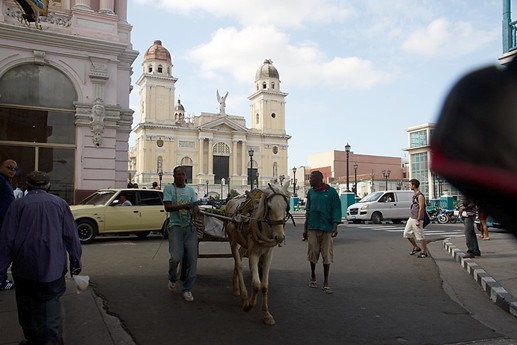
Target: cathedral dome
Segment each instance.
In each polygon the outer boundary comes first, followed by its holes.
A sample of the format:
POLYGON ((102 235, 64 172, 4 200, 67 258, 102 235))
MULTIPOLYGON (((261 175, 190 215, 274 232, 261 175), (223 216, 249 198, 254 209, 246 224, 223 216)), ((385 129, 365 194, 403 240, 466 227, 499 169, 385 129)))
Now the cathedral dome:
POLYGON ((144 57, 144 61, 151 60, 162 60, 171 63, 171 56, 168 50, 162 46, 162 42, 159 40, 155 40, 152 46, 145 52, 144 57))
POLYGON ((265 59, 267 60, 264 60, 264 64, 257 70, 256 75, 256 81, 261 79, 268 78, 274 78, 279 79, 279 74, 277 70, 273 65, 273 61, 269 59, 265 59))
POLYGON ((183 111, 184 113, 185 109, 184 107, 181 103, 179 99, 178 98, 178 103, 175 107, 175 111, 183 111))

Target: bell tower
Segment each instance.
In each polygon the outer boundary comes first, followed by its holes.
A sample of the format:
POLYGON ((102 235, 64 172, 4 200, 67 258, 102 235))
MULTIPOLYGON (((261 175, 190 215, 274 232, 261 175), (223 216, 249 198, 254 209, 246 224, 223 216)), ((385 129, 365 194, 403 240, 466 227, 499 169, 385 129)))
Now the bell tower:
POLYGON ((251 128, 262 133, 280 135, 285 135, 285 98, 288 94, 281 91, 279 74, 277 70, 273 65, 272 60, 266 59, 261 67, 257 70, 255 80, 255 92, 247 98, 251 101, 251 128))
POLYGON ((160 40, 155 40, 153 44, 144 54, 144 59, 142 65, 144 71, 136 83, 139 87, 140 111, 140 123, 150 123, 175 124, 175 108, 174 104, 175 98, 175 84, 178 79, 173 77, 172 72, 173 65, 171 55, 167 49, 163 47, 160 40))

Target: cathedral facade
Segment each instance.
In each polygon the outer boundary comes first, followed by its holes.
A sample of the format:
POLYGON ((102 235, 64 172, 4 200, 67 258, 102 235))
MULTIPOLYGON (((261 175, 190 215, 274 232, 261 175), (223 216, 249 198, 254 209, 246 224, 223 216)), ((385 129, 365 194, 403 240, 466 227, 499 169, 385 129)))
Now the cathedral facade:
POLYGON ((186 167, 188 183, 196 187, 198 194, 225 195, 232 190, 242 192, 251 187, 262 186, 287 174, 288 144, 290 137, 285 130, 285 98, 288 94, 281 91, 279 74, 271 60, 265 60, 262 66, 257 70, 254 83, 254 91, 248 98, 251 103, 251 125, 247 128, 245 116, 226 114, 226 99, 229 94, 214 90, 217 97, 213 100, 219 102, 219 113, 203 113, 189 117, 185 117, 185 109, 189 105, 183 105, 180 99, 175 100, 176 83, 179 79, 173 76, 173 63, 169 52, 158 39, 146 52, 144 56, 142 74, 137 82, 139 89, 140 121, 133 130, 136 136, 135 145, 129 150, 129 171, 132 181, 142 186, 150 185, 154 181, 169 183, 173 182, 173 168, 180 165, 186 167))

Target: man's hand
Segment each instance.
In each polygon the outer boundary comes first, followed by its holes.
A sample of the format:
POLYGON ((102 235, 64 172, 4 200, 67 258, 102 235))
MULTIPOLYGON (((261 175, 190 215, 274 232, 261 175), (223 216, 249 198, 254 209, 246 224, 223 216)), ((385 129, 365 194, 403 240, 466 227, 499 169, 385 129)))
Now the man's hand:
POLYGON ((337 228, 336 230, 335 228, 332 232, 332 235, 330 236, 335 237, 339 234, 338 233, 337 228))
POLYGON ((303 234, 302 241, 307 241, 308 237, 308 233, 307 230, 304 230, 303 234))
POLYGON ((14 289, 15 288, 14 283, 8 280, 8 279, 4 282, 1 282, 0 285, 0 291, 9 290, 14 289))

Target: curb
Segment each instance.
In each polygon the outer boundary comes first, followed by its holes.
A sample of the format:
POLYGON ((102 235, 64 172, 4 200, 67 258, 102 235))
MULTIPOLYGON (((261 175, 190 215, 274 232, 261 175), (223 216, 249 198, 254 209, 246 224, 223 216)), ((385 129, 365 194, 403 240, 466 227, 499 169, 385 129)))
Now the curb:
POLYGON ((503 287, 479 265, 472 259, 462 257, 466 254, 448 240, 450 239, 444 239, 443 244, 446 251, 467 271, 486 293, 493 302, 507 312, 516 317, 517 317, 517 300, 503 287))

